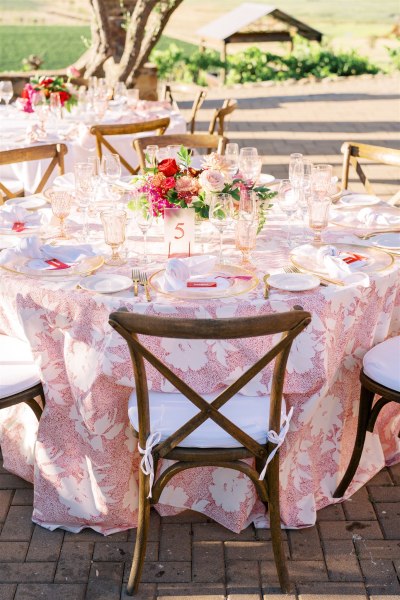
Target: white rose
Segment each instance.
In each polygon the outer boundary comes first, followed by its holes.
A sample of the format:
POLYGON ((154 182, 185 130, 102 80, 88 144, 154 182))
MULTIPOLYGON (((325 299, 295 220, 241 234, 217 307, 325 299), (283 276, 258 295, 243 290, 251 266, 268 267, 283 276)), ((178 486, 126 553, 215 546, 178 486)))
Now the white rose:
POLYGON ((203 171, 200 175, 199 179, 201 187, 206 191, 213 192, 218 192, 223 190, 225 183, 222 173, 216 170, 208 169, 203 171))

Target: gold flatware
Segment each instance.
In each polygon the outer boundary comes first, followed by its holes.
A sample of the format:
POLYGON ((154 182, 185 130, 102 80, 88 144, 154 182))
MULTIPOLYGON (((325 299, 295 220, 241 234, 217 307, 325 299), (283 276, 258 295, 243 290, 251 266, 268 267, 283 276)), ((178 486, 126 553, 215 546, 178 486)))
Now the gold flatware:
POLYGON ((268 280, 270 276, 270 274, 268 273, 266 273, 263 278, 264 284, 264 298, 267 299, 269 298, 269 285, 268 280))
POLYGON ((132 272, 132 278, 134 285, 134 296, 138 296, 138 285, 140 281, 140 274, 139 269, 133 269, 132 272))
POLYGON ((147 273, 143 272, 140 272, 140 284, 143 285, 146 297, 146 299, 149 303, 151 300, 151 298, 149 288, 147 273))

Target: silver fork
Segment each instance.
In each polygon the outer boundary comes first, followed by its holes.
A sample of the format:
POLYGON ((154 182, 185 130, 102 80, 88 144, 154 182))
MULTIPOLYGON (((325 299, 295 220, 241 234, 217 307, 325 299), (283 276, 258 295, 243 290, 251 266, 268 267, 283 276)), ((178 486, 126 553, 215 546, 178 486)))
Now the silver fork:
MULTIPOLYGON (((300 269, 293 265, 290 265, 283 268, 283 269, 285 273, 302 273, 302 271, 300 269)), ((327 284, 324 280, 323 282, 319 276, 317 276, 320 281, 320 285, 326 287, 328 286, 328 282, 327 284)))
POLYGON ((147 273, 141 271, 140 273, 139 271, 139 280, 140 284, 144 286, 145 296, 146 294, 146 299, 149 303, 151 300, 150 292, 149 290, 147 273))
POLYGON ((138 285, 140 281, 140 273, 139 269, 133 269, 132 272, 132 278, 134 285, 134 296, 138 296, 138 285))

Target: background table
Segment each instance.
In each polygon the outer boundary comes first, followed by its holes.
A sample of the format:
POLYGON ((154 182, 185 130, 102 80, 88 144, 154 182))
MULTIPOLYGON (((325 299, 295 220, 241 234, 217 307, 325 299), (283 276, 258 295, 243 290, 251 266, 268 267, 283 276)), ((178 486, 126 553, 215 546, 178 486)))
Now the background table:
MULTIPOLYGON (((317 510, 333 502, 332 494, 348 463, 354 440, 358 409, 359 373, 363 355, 371 346, 400 331, 400 285, 398 264, 372 277, 369 289, 331 286, 297 294, 273 291, 267 301, 262 298, 262 285, 246 295, 214 300, 184 302, 153 294, 153 300, 149 305, 142 294, 134 299, 131 290, 107 296, 92 294, 76 288, 76 280, 53 281, 29 278, 1 271, 0 298, 0 330, 29 340, 43 376, 47 404, 37 432, 34 417, 24 405, 0 411, 0 437, 6 469, 35 483, 33 521, 49 528, 60 526, 76 532, 87 525, 105 534, 136 526, 138 462, 139 457, 127 417, 127 401, 134 383, 126 343, 108 326, 108 314, 122 306, 141 314, 204 318, 218 318, 281 312, 300 304, 313 315, 312 324, 295 341, 289 360, 284 395, 287 407, 294 406, 294 414, 286 440, 281 449, 281 509, 283 524, 288 527, 300 527, 314 524, 317 510)), ((264 508, 256 498, 253 486, 241 473, 218 468, 205 468, 195 473, 187 471, 174 478, 164 492, 157 508, 163 516, 188 508, 204 513, 234 531, 239 531, 252 521, 259 525, 266 525, 264 508)), ((216 343, 212 341, 184 341, 178 346, 164 339, 152 348, 191 385, 201 393, 215 392, 236 376, 267 346, 251 341, 216 343), (189 350, 194 351, 194 358, 189 358, 189 350)), ((361 464, 348 495, 352 494, 385 465, 400 461, 400 409, 390 405, 382 411, 373 434, 368 434, 361 464)), ((284 218, 278 213, 270 216, 254 257, 261 272, 278 270, 286 262, 282 229, 284 218)), ((252 395, 269 392, 270 372, 266 371, 247 388, 246 393, 252 395)), ((333 229, 326 237, 332 241, 357 242, 350 230, 333 229)), ((172 388, 150 369, 150 389, 169 392, 172 388)), ((119 272, 129 274, 130 266, 120 267, 119 272)), ((160 251, 156 244, 150 244, 150 252, 160 251)), ((137 248, 139 240, 131 239, 131 248, 137 248)))

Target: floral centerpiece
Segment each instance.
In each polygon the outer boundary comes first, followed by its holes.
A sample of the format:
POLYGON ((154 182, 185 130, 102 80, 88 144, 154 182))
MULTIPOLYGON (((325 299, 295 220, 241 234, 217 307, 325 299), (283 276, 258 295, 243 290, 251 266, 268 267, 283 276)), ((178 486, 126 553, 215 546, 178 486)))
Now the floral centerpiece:
MULTIPOLYGON (((149 199, 152 203, 155 216, 164 215, 164 209, 177 207, 184 208, 193 207, 199 217, 207 219, 209 215, 209 206, 212 193, 225 193, 230 194, 235 202, 239 203, 241 191, 252 191, 256 193, 259 199, 259 231, 264 224, 266 216, 265 211, 272 205, 268 202, 277 194, 266 187, 246 181, 239 174, 235 178, 230 177, 227 162, 224 156, 216 153, 212 153, 203 157, 202 169, 195 169, 191 167, 191 152, 182 145, 176 159, 170 158, 163 159, 152 167, 147 169, 145 175, 137 176, 134 180, 136 191, 149 199)), ((150 162, 146 156, 146 163, 150 162)))
POLYGON ((33 113, 33 96, 39 92, 43 92, 47 99, 50 99, 51 94, 58 93, 60 98, 61 105, 70 111, 72 105, 77 104, 77 99, 71 92, 67 85, 64 81, 62 77, 57 77, 42 76, 31 78, 30 82, 25 85, 18 103, 25 112, 33 113))

